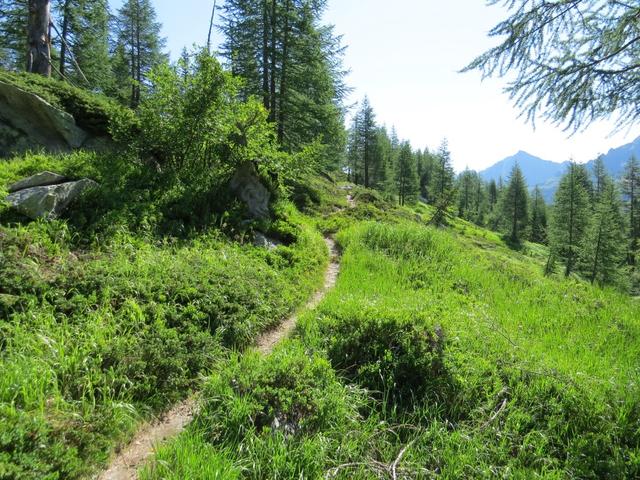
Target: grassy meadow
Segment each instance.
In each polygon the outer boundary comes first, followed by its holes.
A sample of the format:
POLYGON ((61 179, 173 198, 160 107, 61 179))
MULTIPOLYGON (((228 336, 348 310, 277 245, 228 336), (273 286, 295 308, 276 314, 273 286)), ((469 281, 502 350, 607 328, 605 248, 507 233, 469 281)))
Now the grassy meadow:
POLYGON ((180 236, 171 235, 181 223, 169 207, 171 199, 153 201, 142 196, 145 188, 134 167, 121 158, 79 153, 57 157, 34 155, 0 163, 0 191, 16 180, 45 168, 98 180, 102 187, 72 210, 73 218, 29 222, 0 205, 0 416, 0 479, 81 479, 106 462, 117 445, 128 440, 142 420, 165 409, 200 387, 201 380, 224 356, 226 350, 243 350, 261 333, 295 310, 319 286, 328 255, 321 234, 288 202, 277 206, 277 219, 268 227, 286 243, 271 251, 251 245, 252 233, 231 230, 229 218, 211 216, 218 228, 194 228, 180 236), (126 201, 137 196, 136 206, 126 201))
POLYGON ((634 478, 640 475, 640 393, 638 388, 640 304, 621 292, 593 287, 581 281, 543 276, 544 247, 528 244, 518 253, 507 248, 497 235, 456 220, 447 230, 424 226, 423 216, 428 217, 428 207, 402 209, 362 202, 355 207, 320 219, 321 227, 334 232, 343 252, 341 271, 337 286, 315 310, 302 316, 295 335, 265 359, 252 352, 228 356, 204 383, 202 412, 185 433, 162 448, 141 477, 147 480, 190 478, 332 478, 355 479, 386 478, 634 478))

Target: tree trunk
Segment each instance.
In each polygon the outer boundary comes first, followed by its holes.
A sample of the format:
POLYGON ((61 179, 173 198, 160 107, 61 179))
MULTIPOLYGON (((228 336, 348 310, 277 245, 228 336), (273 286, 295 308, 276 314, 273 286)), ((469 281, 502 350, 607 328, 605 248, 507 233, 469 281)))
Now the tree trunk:
POLYGON ((511 238, 514 243, 518 240, 518 224, 517 226, 518 220, 518 197, 517 193, 514 187, 514 197, 513 214, 512 233, 511 238))
POLYGON ((71 0, 65 0, 63 11, 62 30, 61 34, 60 57, 59 68, 60 74, 64 79, 66 67, 67 43, 67 39, 69 31, 70 11, 70 6, 71 0))
POLYGON ((594 285, 599 265, 601 245, 602 241, 603 229, 603 219, 602 217, 599 218, 598 237, 596 248, 595 251, 593 267, 591 276, 590 280, 592 285, 593 283, 594 285))
POLYGON ((140 93, 142 78, 141 65, 142 61, 141 30, 141 14, 140 1, 138 0, 137 3, 136 28, 136 73, 136 80, 135 84, 136 88, 135 104, 136 108, 140 102, 140 93))
POLYGON ((574 247, 573 243, 574 233, 575 193, 575 187, 574 168, 572 165, 571 169, 570 186, 570 207, 569 230, 568 254, 567 258, 567 262, 565 272, 565 277, 569 277, 572 271, 573 267, 573 251, 574 247))
POLYGON ((277 0, 272 0, 271 9, 271 52, 270 50, 271 58, 270 87, 270 102, 271 108, 269 118, 270 121, 275 122, 276 118, 276 107, 277 103, 276 96, 276 85, 277 63, 277 50, 276 52, 277 44, 277 0))
POLYGON ((210 55, 211 53, 211 42, 213 30, 214 21, 215 17, 216 4, 216 0, 214 0, 210 19, 210 23, 209 28, 207 40, 207 51, 210 55))
POLYGON ((284 138, 284 126, 286 118, 286 110, 283 106, 286 100, 286 74, 288 57, 289 41, 289 23, 291 0, 287 0, 285 9, 284 20, 283 54, 281 68, 280 94, 278 114, 278 140, 281 146, 284 138))
POLYGON ((28 37, 28 45, 27 64, 26 68, 28 72, 40 74, 47 77, 51 76, 50 13, 50 0, 29 0, 28 37))
POLYGON ((635 190, 636 176, 637 175, 633 174, 631 180, 630 205, 630 212, 631 234, 631 249, 629 257, 629 261, 630 265, 635 265, 635 253, 637 246, 638 235, 638 231, 635 208, 636 200, 636 194, 635 190))
POLYGON ((365 120, 365 127, 364 150, 364 184, 365 188, 369 188, 369 129, 369 122, 365 120))
POLYGON ((262 17, 263 29, 262 33, 263 35, 262 42, 263 40, 262 51, 262 79, 263 101, 263 105, 268 112, 270 109, 269 82, 269 20, 267 0, 263 0, 263 8, 262 17))

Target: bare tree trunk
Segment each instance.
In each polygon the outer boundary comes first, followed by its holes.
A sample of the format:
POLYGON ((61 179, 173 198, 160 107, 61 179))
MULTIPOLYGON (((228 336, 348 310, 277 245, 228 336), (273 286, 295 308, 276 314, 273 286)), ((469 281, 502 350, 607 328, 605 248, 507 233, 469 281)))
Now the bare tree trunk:
POLYGON ((289 20, 290 14, 291 0, 287 0, 285 9, 283 47, 283 54, 281 66, 280 94, 278 114, 278 140, 281 146, 284 139, 284 130, 286 118, 286 109, 283 104, 286 102, 287 72, 287 67, 289 43, 289 31, 290 25, 289 20))
POLYGON ((27 63, 26 68, 28 72, 35 73, 50 77, 51 73, 50 16, 50 0, 29 0, 28 39, 28 46, 27 63))
POLYGON ((64 79, 66 66, 67 46, 67 39, 69 31, 70 11, 70 6, 71 0, 65 0, 63 11, 62 27, 61 38, 60 53, 59 70, 60 74, 64 79))
POLYGON ((277 17, 277 0, 272 0, 271 9, 271 58, 270 91, 270 100, 271 108, 269 118, 272 122, 276 120, 276 106, 277 102, 276 97, 276 84, 277 62, 277 17))
POLYGON ((211 41, 214 22, 216 6, 216 0, 214 0, 211 15, 209 28, 207 40, 207 50, 210 55, 211 53, 211 41))
POLYGON ((263 7, 262 18, 263 28, 262 35, 263 33, 262 58, 262 79, 263 99, 263 103, 266 110, 270 110, 269 81, 269 20, 267 0, 263 0, 263 7))
POLYGON ((140 1, 138 0, 137 3, 136 28, 136 54, 137 58, 136 75, 136 91, 135 106, 137 107, 140 102, 140 94, 142 78, 142 68, 141 64, 142 60, 141 58, 142 54, 141 37, 141 14, 140 1))

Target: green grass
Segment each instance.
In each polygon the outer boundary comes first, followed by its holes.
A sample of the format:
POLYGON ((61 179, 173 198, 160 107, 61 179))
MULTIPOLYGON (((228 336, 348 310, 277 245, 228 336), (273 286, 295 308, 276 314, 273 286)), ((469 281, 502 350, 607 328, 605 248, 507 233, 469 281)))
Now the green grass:
MULTIPOLYGON (((163 453, 173 458, 197 437, 199 448, 211 447, 239 470, 240 478, 391 478, 395 467, 398 478, 636 478, 640 473, 640 393, 637 382, 640 369, 640 304, 614 289, 600 289, 575 280, 548 278, 542 275, 544 248, 530 244, 517 253, 507 248, 496 235, 458 221, 444 231, 424 226, 422 218, 406 220, 409 210, 399 213, 369 205, 320 221, 323 228, 340 230, 337 237, 344 254, 338 284, 315 311, 302 315, 295 340, 282 345, 275 354, 261 361, 253 354, 221 364, 204 391, 206 409, 187 433, 168 445, 163 453), (255 412, 269 412, 283 398, 296 399, 302 391, 310 398, 357 407, 347 416, 339 409, 309 430, 301 426, 314 419, 314 409, 305 409, 287 432, 266 428, 255 412), (310 362, 329 362, 331 369, 321 376, 306 376, 288 366, 304 353, 310 362), (277 395, 259 396, 266 383, 277 390, 277 395), (327 388, 326 376, 336 375, 337 384, 327 388), (377 221, 357 221, 373 212, 377 221)), ((165 478, 149 468, 146 479, 165 478)), ((168 471, 180 472, 178 461, 168 471)))
POLYGON ((154 196, 152 191, 132 205, 111 195, 130 184, 131 190, 123 198, 129 201, 149 187, 138 184, 135 166, 126 166, 122 157, 80 152, 59 157, 31 155, 0 164, 0 191, 13 181, 44 168, 71 175, 87 175, 100 181, 102 188, 73 207, 68 217, 52 221, 29 221, 13 213, 7 206, 0 206, 0 432, 0 479, 70 479, 86 477, 95 467, 104 464, 116 445, 127 441, 141 420, 161 411, 199 387, 201 378, 226 356, 227 349, 244 350, 260 334, 297 308, 322 281, 322 271, 328 259, 324 242, 310 220, 298 213, 292 205, 281 201, 276 207, 276 220, 264 227, 287 242, 272 251, 251 246, 251 225, 243 231, 234 230, 233 218, 224 217, 224 228, 195 228, 183 236, 169 236, 161 225, 163 195, 154 196))
POLYGON ((140 419, 175 402, 196 388, 202 390, 203 408, 187 431, 161 449, 142 474, 142 479, 287 478, 536 478, 634 478, 640 476, 640 303, 617 290, 596 288, 578 280, 543 276, 546 247, 525 242, 518 251, 510 249, 498 235, 456 218, 443 230, 426 226, 434 211, 426 204, 400 208, 363 189, 352 190, 357 206, 347 209, 345 185, 329 177, 291 186, 292 198, 305 215, 288 202, 277 202, 273 223, 243 225, 237 205, 226 205, 227 214, 207 208, 213 199, 190 193, 185 185, 151 179, 125 157, 79 153, 57 157, 29 155, 0 165, 0 188, 43 167, 96 179, 103 186, 76 206, 69 218, 48 222, 27 222, 0 205, 0 467, 0 478, 80 478, 105 460, 116 444, 127 440, 140 419), (294 338, 282 343, 266 358, 247 348, 256 336, 298 306, 320 284, 327 253, 317 228, 335 234, 343 254, 339 282, 314 312, 303 312, 294 338), (273 251, 258 249, 248 243, 257 226, 286 242, 273 251))

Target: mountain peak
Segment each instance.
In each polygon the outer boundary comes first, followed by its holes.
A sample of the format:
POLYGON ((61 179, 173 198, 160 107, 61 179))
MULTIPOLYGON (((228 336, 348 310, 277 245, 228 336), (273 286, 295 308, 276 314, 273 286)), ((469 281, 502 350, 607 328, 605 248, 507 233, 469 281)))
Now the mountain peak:
MULTIPOLYGON (((551 200, 559 182, 560 178, 565 171, 568 162, 560 163, 542 159, 520 149, 517 153, 498 162, 492 166, 480 172, 481 177, 487 181, 492 180, 497 180, 501 177, 504 179, 508 178, 515 163, 518 162, 529 187, 540 186, 546 199, 551 200)), ((634 154, 640 160, 640 136, 630 143, 610 150, 604 157, 605 167, 612 176, 620 177, 629 158, 634 154)), ((591 166, 592 162, 588 162, 587 167, 591 166)))

